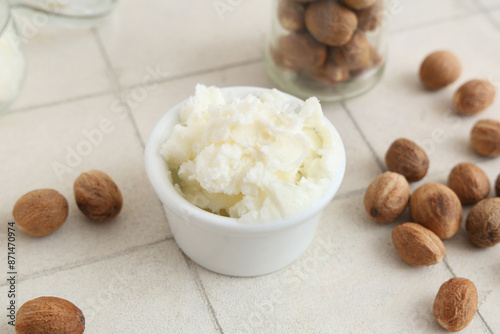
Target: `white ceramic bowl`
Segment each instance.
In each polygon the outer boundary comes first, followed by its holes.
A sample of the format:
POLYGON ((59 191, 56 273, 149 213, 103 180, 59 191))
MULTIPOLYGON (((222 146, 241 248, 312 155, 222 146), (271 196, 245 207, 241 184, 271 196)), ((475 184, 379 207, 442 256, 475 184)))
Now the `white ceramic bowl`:
MULTIPOLYGON (((179 122, 178 115, 185 100, 174 107, 163 116, 152 131, 145 150, 145 166, 150 181, 165 208, 170 228, 177 243, 187 256, 200 265, 214 272, 234 276, 256 276, 266 274, 282 268, 294 261, 306 250, 313 238, 323 210, 331 200, 341 184, 345 170, 345 151, 335 127, 331 126, 332 133, 339 138, 340 146, 338 153, 339 169, 336 177, 323 196, 307 210, 298 215, 278 221, 255 225, 240 224, 235 218, 230 218, 210 213, 197 207, 186 200, 175 190, 170 178, 166 162, 160 154, 160 148, 168 137, 173 126, 179 122)), ((258 94, 269 89, 254 87, 229 87, 221 89, 227 100, 254 94, 258 94)), ((300 100, 290 95, 291 100, 300 100)))

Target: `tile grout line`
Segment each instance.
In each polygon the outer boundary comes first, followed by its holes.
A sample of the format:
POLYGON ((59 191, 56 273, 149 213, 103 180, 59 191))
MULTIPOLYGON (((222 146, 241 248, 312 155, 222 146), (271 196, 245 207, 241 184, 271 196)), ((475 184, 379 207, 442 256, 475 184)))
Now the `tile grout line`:
MULTIPOLYGON (((188 72, 158 80, 154 84, 146 85, 145 87, 174 81, 205 74, 209 74, 218 71, 246 66, 258 63, 264 60, 262 58, 257 58, 246 61, 233 63, 219 67, 210 68, 198 71, 188 72)), ((23 107, 16 109, 12 109, 7 113, 14 113, 30 111, 42 108, 44 108, 82 100, 95 97, 103 96, 107 94, 113 94, 117 95, 117 87, 107 90, 99 92, 81 95, 65 99, 29 106, 23 107)), ((121 87, 120 91, 126 90, 130 90, 141 86, 141 83, 121 87)), ((110 81, 117 80, 116 77, 110 81)), ((117 84, 114 81, 113 84, 117 84)))
MULTIPOLYGON (((137 136, 144 150, 145 148, 145 144, 142 139, 134 116, 131 109, 125 102, 122 97, 123 89, 120 85, 104 46, 96 29, 94 27, 92 30, 96 41, 99 47, 101 53, 111 73, 113 83, 116 89, 116 93, 118 98, 126 107, 134 127, 137 136)), ((182 253, 194 279, 199 292, 207 307, 216 328, 220 334, 224 333, 216 315, 215 311, 209 299, 204 286, 191 261, 184 253, 182 253)), ((219 69, 212 69, 212 71, 221 70, 219 69)), ((164 211, 165 219, 167 214, 164 211)))
POLYGON ((470 18, 474 16, 482 14, 481 10, 480 12, 461 14, 459 14, 452 16, 445 20, 441 19, 436 19, 422 23, 409 26, 405 27, 395 30, 389 30, 388 32, 392 34, 397 34, 419 29, 448 22, 458 21, 464 19, 470 18))
POLYGON ((494 27, 498 30, 500 30, 500 24, 497 20, 496 21, 492 15, 491 17, 491 11, 494 11, 496 7, 496 9, 500 9, 500 6, 495 6, 491 8, 485 7, 484 7, 480 4, 478 0, 474 0, 475 4, 476 4, 480 11, 494 27))
POLYGON ((351 112, 347 107, 344 101, 340 103, 342 107, 347 114, 350 119, 353 123, 356 129, 369 149, 376 161, 381 171, 385 171, 386 170, 385 165, 376 153, 372 145, 370 144, 365 135, 361 130, 361 129, 358 124, 355 120, 351 112))
POLYGON ((201 279, 199 276, 196 266, 192 260, 181 250, 182 254, 196 284, 199 293, 202 300, 206 306, 210 315, 212 321, 215 328, 220 334, 225 334, 220 324, 213 306, 211 303, 205 288, 201 279))
POLYGON ((96 28, 92 28, 92 32, 101 54, 111 75, 111 80, 112 88, 116 98, 121 102, 123 107, 127 110, 128 118, 131 122, 133 126, 135 134, 144 150, 145 144, 140 135, 140 132, 135 119, 129 106, 123 99, 122 95, 123 91, 119 83, 118 79, 111 63, 111 61, 107 53, 100 37, 98 33, 96 28))
MULTIPOLYGON (((36 278, 49 276, 53 274, 66 271, 109 260, 117 258, 134 253, 146 248, 161 244, 161 243, 166 242, 174 239, 171 237, 167 237, 160 240, 154 241, 150 243, 140 245, 125 249, 116 253, 107 255, 102 257, 98 257, 81 262, 74 263, 61 266, 45 270, 40 271, 24 276, 21 275, 19 281, 20 282, 28 281, 36 278)), ((8 283, 2 283, 0 286, 1 287, 8 285, 8 283)))
POLYGON ((109 90, 104 91, 81 95, 61 100, 44 103, 36 105, 29 106, 23 107, 16 109, 12 109, 7 113, 16 113, 30 111, 38 109, 45 108, 78 101, 90 98, 98 97, 113 93, 113 91, 109 90))

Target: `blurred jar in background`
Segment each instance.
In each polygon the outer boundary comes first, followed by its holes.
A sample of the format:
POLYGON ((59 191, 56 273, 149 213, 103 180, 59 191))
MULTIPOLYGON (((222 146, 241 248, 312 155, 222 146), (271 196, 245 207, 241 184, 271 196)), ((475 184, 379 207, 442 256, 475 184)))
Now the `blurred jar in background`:
POLYGON ((12 8, 17 8, 39 12, 47 14, 53 21, 74 27, 82 27, 87 28, 102 23, 112 12, 116 4, 117 0, 10 0, 12 8))
POLYGON ((374 86, 380 79, 384 69, 386 57, 386 32, 384 0, 273 0, 273 11, 271 28, 266 45, 265 55, 267 71, 280 89, 302 98, 315 96, 324 101, 338 101, 350 98, 364 93, 374 86))
POLYGON ((0 113, 6 111, 11 104, 18 96, 24 82, 26 64, 19 37, 14 20, 11 15, 8 0, 0 0, 0 113))

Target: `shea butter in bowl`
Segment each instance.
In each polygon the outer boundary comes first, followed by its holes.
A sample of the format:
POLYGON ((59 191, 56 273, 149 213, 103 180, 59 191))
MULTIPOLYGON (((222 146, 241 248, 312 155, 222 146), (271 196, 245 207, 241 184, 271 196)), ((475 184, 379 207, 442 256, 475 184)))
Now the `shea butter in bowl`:
MULTIPOLYGON (((220 88, 198 85, 193 96, 175 106, 162 117, 152 131, 145 150, 145 164, 149 179, 165 208, 167 219, 176 242, 186 255, 201 266, 218 273, 234 276, 258 276, 281 269, 295 260, 306 250, 312 240, 324 209, 332 199, 340 186, 345 172, 345 151, 338 132, 323 114, 318 100, 312 97, 304 101, 274 89, 251 87, 234 87, 220 88)), ((335 221, 333 216, 328 223, 335 221)))

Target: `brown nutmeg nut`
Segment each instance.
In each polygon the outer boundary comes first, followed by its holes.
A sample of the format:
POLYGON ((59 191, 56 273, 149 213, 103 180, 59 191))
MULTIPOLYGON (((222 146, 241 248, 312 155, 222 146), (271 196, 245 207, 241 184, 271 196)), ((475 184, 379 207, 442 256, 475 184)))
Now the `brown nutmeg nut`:
POLYGON ((61 298, 53 297, 41 297, 25 302, 19 309, 16 315, 15 328, 16 334, 56 333, 73 334, 79 334, 84 333, 85 327, 85 318, 81 310, 69 301, 61 298))
POLYGON ((337 47, 332 47, 330 56, 337 65, 341 67, 345 67, 351 70, 358 70, 372 68, 372 47, 365 35, 361 32, 357 32, 347 44, 337 47))
POLYGON ((364 203, 365 209, 372 219, 379 223, 386 223, 394 221, 406 208, 410 194, 410 189, 407 181, 401 174, 390 172, 386 172, 377 176, 368 187, 364 196, 364 203))
POLYGON ((306 8, 305 19, 307 29, 316 40, 330 46, 338 46, 346 44, 352 37, 357 26, 357 18, 355 13, 346 7, 337 3, 329 1, 318 1, 312 3, 306 8))
POLYGON ((382 24, 384 17, 384 13, 383 0, 376 0, 374 4, 367 8, 360 10, 356 11, 358 22, 358 29, 361 31, 372 31, 378 28, 382 24))
POLYGON ((462 218, 462 206, 458 197, 451 189, 444 185, 436 183, 428 183, 421 186, 414 191, 409 200, 410 206, 410 212, 414 221, 429 229, 442 239, 448 239, 454 236, 458 231, 460 227, 462 218))
POLYGON ((445 329, 451 332, 457 332, 467 327, 474 317, 476 313, 478 305, 478 293, 476 287, 473 282, 465 278, 453 278, 442 284, 435 298, 433 306, 433 314, 437 322, 445 329))
POLYGON ((308 33, 292 33, 279 38, 278 44, 279 52, 281 56, 281 65, 286 68, 299 70, 302 69, 307 69, 319 66, 323 64, 327 56, 327 48, 313 39, 308 33))
POLYGON ((13 215, 19 227, 27 234, 33 236, 45 236, 55 231, 61 227, 67 219, 68 213, 68 203, 65 197, 55 190, 51 189, 38 189, 29 192, 20 197, 13 208, 13 215))
POLYGON ((500 197, 500 174, 497 178, 495 186, 496 196, 499 197, 500 197))
POLYGON ((112 179, 104 172, 97 170, 91 170, 80 175, 74 182, 74 189, 75 199, 79 209, 83 213, 88 217, 93 220, 104 222, 109 221, 118 215, 122 207, 122 196, 120 190, 112 179))
POLYGON ((315 80, 320 83, 327 85, 333 85, 346 80, 350 78, 349 70, 345 67, 341 67, 336 64, 332 61, 326 61, 322 66, 316 67, 309 70, 309 75, 315 80))
POLYGON ((376 0, 341 0, 342 3, 351 8, 355 10, 360 10, 365 9, 374 5, 376 0))
POLYGON ((482 169, 475 165, 470 163, 460 163, 453 168, 450 173, 448 179, 448 185, 457 195, 463 205, 476 203, 487 197, 490 191, 490 182, 488 176, 482 169))
POLYGON ((495 198, 485 199, 476 204, 470 211, 466 220, 466 230, 471 241, 478 246, 483 247, 490 247, 495 245, 500 242, 500 198, 496 197, 495 198))
POLYGON ((417 266, 429 266, 441 262, 445 254, 445 247, 442 241, 435 233, 419 224, 409 222, 395 227, 392 232, 392 242, 396 250, 403 260, 412 265, 417 266))
POLYGON ((483 80, 471 80, 462 85, 455 93, 453 100, 454 109, 460 114, 465 115, 474 115, 486 109, 493 103, 495 95, 495 88, 489 81, 483 80))
POLYGON ((291 31, 301 31, 305 29, 305 20, 304 16, 305 12, 305 8, 304 5, 294 0, 279 0, 278 9, 277 11, 278 15, 278 19, 282 26, 284 28, 291 31))
POLYGON ((386 165, 390 171, 399 173, 406 177, 409 182, 417 181, 423 178, 426 174, 429 167, 429 160, 427 155, 421 147, 412 141, 404 138, 401 138, 394 141, 389 148, 385 156, 386 165))
POLYGON ((478 154, 489 157, 495 157, 500 156, 500 122, 495 120, 485 119, 477 122, 474 126, 471 132, 470 142, 472 147, 478 154))
POLYGON ((428 88, 434 90, 444 88, 456 80, 460 76, 461 70, 461 65, 459 59, 452 53, 448 51, 437 51, 428 55, 421 64, 419 73, 420 81, 428 88))

